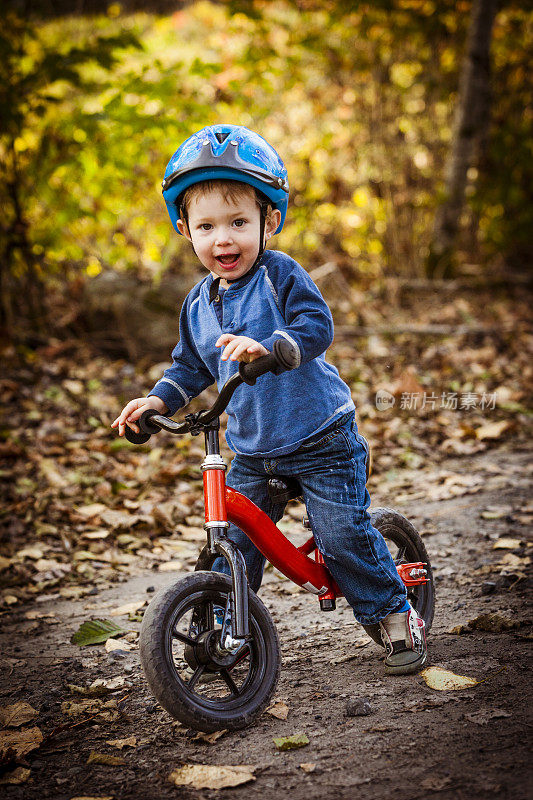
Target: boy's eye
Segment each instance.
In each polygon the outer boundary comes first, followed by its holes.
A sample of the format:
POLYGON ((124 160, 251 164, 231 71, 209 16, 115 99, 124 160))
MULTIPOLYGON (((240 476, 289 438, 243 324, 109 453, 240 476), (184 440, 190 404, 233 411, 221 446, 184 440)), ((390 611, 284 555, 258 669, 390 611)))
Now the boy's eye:
POLYGON ((239 228, 246 224, 246 220, 244 219, 239 218, 239 219, 234 220, 234 226, 239 228))
POLYGON ((211 229, 212 227, 213 226, 209 223, 202 223, 199 227, 201 228, 199 229, 206 231, 211 229))

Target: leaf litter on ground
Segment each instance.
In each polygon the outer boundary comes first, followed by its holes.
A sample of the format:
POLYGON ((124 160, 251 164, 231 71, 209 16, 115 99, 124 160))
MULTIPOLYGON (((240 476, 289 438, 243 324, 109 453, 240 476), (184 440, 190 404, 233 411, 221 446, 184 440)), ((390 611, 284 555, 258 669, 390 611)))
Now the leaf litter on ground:
POLYGON ((271 705, 266 709, 266 713, 267 713, 278 719, 282 720, 286 720, 288 716, 289 710, 289 706, 283 700, 278 700, 271 705))
POLYGON ((137 747, 137 736, 130 736, 130 737, 111 740, 107 740, 106 743, 121 750, 125 747, 137 747))
POLYGON ((95 619, 95 620, 85 621, 73 635, 70 640, 72 644, 77 644, 81 647, 105 642, 110 638, 125 634, 127 631, 124 630, 114 622, 110 620, 95 619))
POLYGON ((480 683, 476 679, 469 677, 456 674, 451 671, 435 666, 431 666, 423 670, 420 674, 428 686, 433 689, 441 691, 456 690, 472 687, 480 683))
POLYGON ((256 780, 254 773, 256 766, 242 765, 229 766, 219 765, 187 764, 170 773, 168 780, 178 786, 190 786, 196 789, 219 789, 241 785, 256 780))
POLYGON ((37 726, 19 731, 9 730, 0 730, 0 763, 10 763, 14 758, 19 759, 26 755, 33 750, 37 749, 43 741, 43 735, 39 728, 37 726))
POLYGON ((70 691, 75 694, 88 697, 102 697, 124 688, 125 678, 122 676, 117 676, 110 679, 105 679, 99 678, 92 682, 88 687, 84 687, 73 684, 67 684, 70 691))
POLYGON ((309 739, 307 735, 298 733, 287 737, 277 737, 273 738, 274 744, 279 751, 286 751, 300 748, 309 745, 309 739))
POLYGON ((16 767, 13 771, 7 773, 0 778, 0 784, 5 784, 18 785, 27 781, 30 776, 31 772, 29 768, 20 767, 16 767))
POLYGON ((0 724, 4 727, 19 727, 32 720, 38 716, 38 712, 28 702, 20 701, 13 704, 0 708, 0 724))

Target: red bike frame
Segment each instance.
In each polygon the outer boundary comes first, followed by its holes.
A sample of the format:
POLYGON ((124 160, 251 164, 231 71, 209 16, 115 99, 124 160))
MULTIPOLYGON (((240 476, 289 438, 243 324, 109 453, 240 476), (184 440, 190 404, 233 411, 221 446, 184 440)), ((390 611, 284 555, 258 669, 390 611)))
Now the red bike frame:
MULTIPOLYGON (((221 461, 220 466, 211 466, 203 471, 205 514, 206 528, 223 526, 230 521, 241 529, 274 567, 299 586, 317 595, 323 600, 342 596, 342 593, 324 563, 322 555, 317 549, 314 537, 310 537, 304 544, 298 547, 292 544, 265 513, 241 493, 226 485, 225 476, 225 464, 221 461), (308 557, 314 552, 314 559, 308 557)), ((424 565, 420 562, 399 565, 398 571, 402 580, 406 586, 420 585, 427 582, 425 575, 417 575, 416 570, 423 570, 424 565)))

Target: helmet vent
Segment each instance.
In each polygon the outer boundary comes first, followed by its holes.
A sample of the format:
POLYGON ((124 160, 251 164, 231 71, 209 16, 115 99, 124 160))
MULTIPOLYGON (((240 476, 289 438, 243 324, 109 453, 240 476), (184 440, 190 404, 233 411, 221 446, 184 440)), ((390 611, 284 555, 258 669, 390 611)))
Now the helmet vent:
POLYGON ((224 142, 228 137, 230 135, 229 132, 216 132, 215 135, 219 143, 224 143, 224 142))

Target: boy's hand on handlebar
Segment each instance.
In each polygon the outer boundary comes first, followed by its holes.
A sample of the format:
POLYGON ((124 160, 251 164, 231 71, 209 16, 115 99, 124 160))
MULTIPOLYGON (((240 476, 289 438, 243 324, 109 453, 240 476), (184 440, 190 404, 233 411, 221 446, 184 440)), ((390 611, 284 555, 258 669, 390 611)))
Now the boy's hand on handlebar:
POLYGON ((162 399, 154 395, 147 397, 137 398, 129 402, 123 409, 121 413, 113 422, 111 427, 114 428, 118 427, 119 436, 124 436, 126 424, 136 433, 140 433, 140 428, 134 423, 146 409, 153 409, 162 414, 166 414, 169 409, 162 399))
POLYGON ((225 347, 221 355, 221 360, 225 360, 240 361, 245 363, 249 363, 264 355, 268 355, 269 351, 263 345, 249 337, 245 336, 238 336, 227 333, 220 336, 216 343, 216 347, 225 347))

